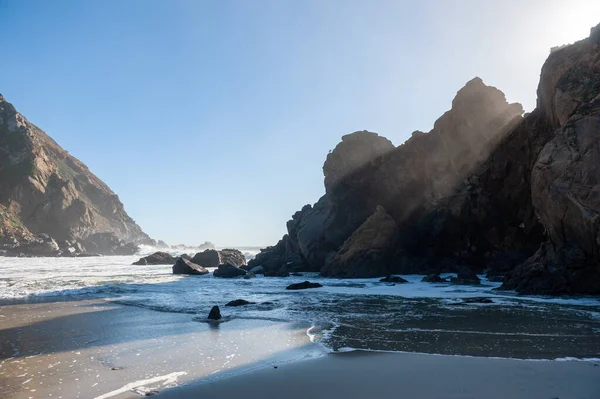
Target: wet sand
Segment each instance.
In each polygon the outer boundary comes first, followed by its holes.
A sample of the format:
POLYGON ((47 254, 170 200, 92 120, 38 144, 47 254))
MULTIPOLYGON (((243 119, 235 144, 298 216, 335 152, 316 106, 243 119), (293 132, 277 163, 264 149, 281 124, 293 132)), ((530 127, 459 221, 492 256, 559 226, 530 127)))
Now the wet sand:
POLYGON ((267 368, 222 380, 172 389, 158 395, 160 399, 225 398, 299 398, 408 398, 431 399, 437 398, 490 399, 598 399, 600 390, 600 368, 597 363, 566 361, 533 361, 419 354, 353 352, 328 355, 321 358, 284 365, 277 368, 267 368))
MULTIPOLYGON (((135 398, 159 391, 161 397, 348 397, 487 398, 597 398, 600 391, 600 366, 592 362, 529 361, 471 357, 365 352, 338 353, 329 355, 307 335, 308 324, 286 322, 270 319, 243 319, 244 312, 229 321, 217 324, 195 321, 196 314, 164 312, 101 300, 63 300, 56 298, 39 302, 0 302, 0 399, 45 398, 135 398)), ((385 308, 389 312, 380 316, 376 311, 369 319, 350 319, 326 338, 337 348, 348 346, 415 351, 456 354, 481 354, 504 357, 543 357, 552 359, 567 356, 600 357, 599 322, 585 310, 565 310, 543 307, 543 313, 532 307, 488 307, 440 304, 436 301, 410 301, 395 297, 385 308)), ((382 298, 352 301, 362 312, 383 308, 382 298)), ((343 317, 351 317, 353 308, 346 303, 320 301, 320 307, 330 306, 343 317)), ((307 309, 303 308, 296 311, 299 319, 307 309)), ((310 330, 318 335, 318 327, 310 330)), ((223 309, 225 317, 231 310, 223 309)))
POLYGON ((15 399, 45 397, 60 398, 135 398, 185 382, 216 377, 232 368, 239 372, 258 367, 284 363, 322 354, 316 345, 312 344, 306 334, 308 326, 265 320, 233 320, 219 325, 193 321, 193 315, 163 312, 116 304, 100 300, 81 300, 79 301, 1 304, 0 309, 0 399, 15 399))

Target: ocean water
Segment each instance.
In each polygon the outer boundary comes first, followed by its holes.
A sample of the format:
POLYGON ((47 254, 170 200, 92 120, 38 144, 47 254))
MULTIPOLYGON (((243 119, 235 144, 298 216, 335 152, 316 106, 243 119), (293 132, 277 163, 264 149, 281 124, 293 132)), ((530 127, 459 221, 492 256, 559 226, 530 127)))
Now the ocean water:
POLYGON ((483 275, 480 287, 423 283, 418 275, 402 276, 410 282, 403 284, 380 283, 377 279, 355 279, 349 280, 322 278, 315 273, 306 273, 302 276, 285 278, 221 279, 211 276, 176 276, 171 273, 171 266, 132 266, 138 255, 122 257, 75 258, 0 258, 0 302, 48 300, 59 297, 102 299, 129 306, 136 306, 164 312, 189 314, 192 319, 202 321, 213 305, 219 305, 224 316, 231 320, 240 319, 307 323, 307 333, 313 342, 327 351, 344 351, 356 349, 380 351, 404 351, 428 353, 543 359, 600 357, 600 299, 591 297, 565 298, 523 296, 495 290, 501 284, 486 281, 483 275), (287 285, 305 280, 322 284, 323 288, 297 291, 285 290, 287 285), (233 299, 245 299, 256 304, 239 307, 223 307, 233 299), (464 298, 484 297, 492 299, 492 304, 463 303, 464 298))

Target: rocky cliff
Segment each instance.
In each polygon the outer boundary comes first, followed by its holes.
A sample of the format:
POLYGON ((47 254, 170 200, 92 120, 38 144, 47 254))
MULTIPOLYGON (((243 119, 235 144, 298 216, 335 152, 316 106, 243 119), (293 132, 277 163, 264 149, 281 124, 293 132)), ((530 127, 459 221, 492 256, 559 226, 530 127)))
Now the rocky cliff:
MULTIPOLYGON (((439 208, 441 202, 452 195, 471 172, 488 157, 490 153, 515 126, 521 122, 523 110, 520 104, 509 104, 500 90, 486 85, 476 77, 459 90, 452 103, 452 108, 439 119, 429 133, 416 132, 402 145, 396 148, 389 140, 369 132, 357 132, 343 137, 341 142, 328 156, 323 168, 326 194, 313 206, 306 206, 287 223, 288 233, 276 246, 264 250, 250 263, 276 269, 286 263, 291 268, 322 271, 324 275, 354 277, 381 275, 403 266, 403 248, 410 248, 410 240, 420 218, 439 208), (352 234, 372 217, 376 220, 393 220, 400 233, 390 226, 386 235, 376 239, 379 247, 384 240, 389 248, 370 253, 377 262, 371 262, 374 271, 365 265, 365 251, 353 251, 348 247, 353 242, 365 246, 365 241, 352 234), (357 254, 361 260, 350 260, 347 254, 357 254), (340 259, 345 266, 340 267, 340 259)), ((372 227, 362 226, 362 231, 372 231, 372 227)))
POLYGON ((538 93, 537 113, 544 124, 535 131, 535 136, 545 140, 530 171, 532 203, 536 213, 546 230, 547 238, 536 254, 510 273, 503 287, 525 293, 600 294, 600 30, 600 24, 592 30, 589 38, 552 52, 543 68, 538 93))
POLYGON ((503 93, 475 78, 457 93, 450 110, 438 119, 430 133, 415 132, 402 146, 395 147, 387 140, 372 133, 359 132, 346 136, 327 158, 324 168, 326 194, 313 206, 306 206, 287 223, 288 234, 275 246, 264 249, 250 264, 276 269, 285 265, 291 269, 321 271, 323 275, 346 277, 368 277, 394 273, 422 273, 468 269, 506 276, 503 288, 532 293, 600 293, 600 185, 599 151, 600 125, 600 26, 593 29, 589 38, 553 51, 542 68, 536 109, 523 118, 521 105, 507 103, 503 93))
POLYGON ((15 107, 0 96, 0 202, 4 216, 2 235, 3 243, 22 242, 26 235, 44 233, 56 240, 86 242, 97 251, 111 253, 111 248, 102 246, 123 246, 124 242, 139 243, 153 242, 127 214, 117 195, 81 162, 72 156, 41 130, 16 111, 15 107))

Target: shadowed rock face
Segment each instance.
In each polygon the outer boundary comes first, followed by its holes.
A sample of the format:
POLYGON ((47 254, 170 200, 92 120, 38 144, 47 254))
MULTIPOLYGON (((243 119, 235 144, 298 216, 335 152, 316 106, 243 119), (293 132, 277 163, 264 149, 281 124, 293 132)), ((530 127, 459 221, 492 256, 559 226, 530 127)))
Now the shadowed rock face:
POLYGON ((82 240, 95 233, 111 233, 117 238, 127 242, 144 243, 152 243, 150 239, 127 214, 117 196, 81 162, 70 155, 41 130, 19 114, 13 106, 0 95, 0 204, 31 233, 45 233, 58 240, 82 240))
POLYGON ((374 277, 387 274, 389 270, 389 261, 398 237, 398 228, 394 220, 382 207, 378 206, 376 212, 367 219, 344 243, 333 258, 321 271, 321 276, 342 277, 350 278, 355 277, 374 277))
POLYGON ((531 171, 531 184, 532 202, 540 221, 546 229, 548 240, 533 257, 512 272, 503 287, 524 293, 547 294, 600 294, 600 69, 600 24, 587 39, 553 52, 543 67, 538 93, 538 110, 546 121, 546 129, 539 134, 550 137, 541 150, 531 171))
MULTIPOLYGON (((289 265, 290 270, 322 271, 330 275, 330 263, 335 261, 335 270, 343 270, 340 251, 347 239, 382 205, 400 230, 399 239, 388 239, 384 266, 376 256, 369 261, 362 257, 360 272, 349 273, 354 277, 383 276, 388 266, 388 252, 397 252, 390 267, 401 268, 402 259, 409 256, 411 265, 414 258, 430 258, 428 246, 410 248, 408 252, 398 250, 411 245, 411 238, 420 225, 420 220, 439 208, 441 203, 454 195, 465 179, 487 159, 490 153, 522 120, 522 107, 518 104, 509 104, 500 90, 486 85, 476 77, 457 93, 450 110, 441 117, 429 133, 416 132, 401 146, 394 148, 388 140, 368 132, 358 132, 345 136, 342 141, 328 156, 324 166, 326 194, 313 206, 308 205, 294 215, 287 225, 288 234, 275 246, 263 250, 249 265, 254 266, 262 265, 268 270, 277 270, 283 265, 289 265)), ((442 257, 447 256, 444 250, 433 258, 442 257)), ((359 270, 354 265, 351 270, 359 270)), ((364 255, 368 251, 359 251, 364 255)), ((450 256, 456 256, 451 250, 450 256)))

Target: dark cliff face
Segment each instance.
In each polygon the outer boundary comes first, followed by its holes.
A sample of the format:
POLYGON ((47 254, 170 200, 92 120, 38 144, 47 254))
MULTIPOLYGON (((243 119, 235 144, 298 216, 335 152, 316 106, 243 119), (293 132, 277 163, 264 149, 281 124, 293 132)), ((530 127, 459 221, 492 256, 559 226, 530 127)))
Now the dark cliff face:
POLYGON ((390 263, 392 255, 403 246, 402 240, 420 217, 438 207, 441 201, 454 193, 466 177, 485 159, 496 145, 521 121, 522 106, 507 103, 503 93, 475 78, 457 93, 450 110, 436 122, 433 130, 428 133, 417 132, 403 145, 395 147, 386 139, 370 132, 357 132, 343 137, 342 141, 328 156, 324 166, 326 194, 312 207, 307 205, 288 222, 288 233, 277 246, 267 249, 253 261, 253 265, 266 264, 275 269, 286 263, 296 267, 322 272, 326 275, 359 277, 384 274, 398 263, 398 256, 390 263), (374 222, 361 226, 369 218, 376 220, 392 220, 400 230, 400 234, 386 222, 388 234, 378 237, 368 234, 374 222), (377 251, 365 256, 370 237, 373 245, 379 247, 377 251), (360 227, 366 234, 353 235, 360 227), (369 270, 367 259, 378 271, 369 270), (384 251, 381 247, 383 241, 389 247, 384 251), (356 260, 347 254, 360 254, 356 260), (359 245, 362 249, 352 248, 351 244, 359 245), (388 215, 389 219, 374 215, 388 215))
POLYGON ((533 206, 540 221, 546 229, 548 240, 533 257, 510 273, 503 287, 525 293, 546 294, 600 294, 600 98, 600 25, 593 29, 589 38, 566 47, 552 53, 543 67, 538 92, 538 111, 545 124, 543 129, 536 130, 539 138, 547 138, 531 169, 531 193, 533 206))
POLYGON ((593 29, 589 38, 553 52, 542 68, 536 110, 523 118, 520 104, 508 104, 500 91, 475 78, 458 92, 451 109, 440 118, 430 133, 415 132, 402 146, 391 148, 377 136, 360 132, 347 136, 328 157, 324 167, 326 194, 312 207, 307 205, 288 222, 288 234, 275 246, 264 250, 252 263, 275 268, 288 264, 300 269, 319 270, 325 275, 343 277, 369 277, 391 273, 422 273, 471 269, 506 276, 503 288, 525 293, 554 294, 600 294, 600 111, 600 25, 593 29))
POLYGON ((0 96, 0 203, 6 207, 8 213, 31 233, 45 233, 56 239, 63 240, 81 240, 96 233, 111 233, 118 238, 130 242, 150 242, 151 240, 127 214, 117 195, 82 163, 70 155, 40 129, 25 119, 13 106, 0 96))

